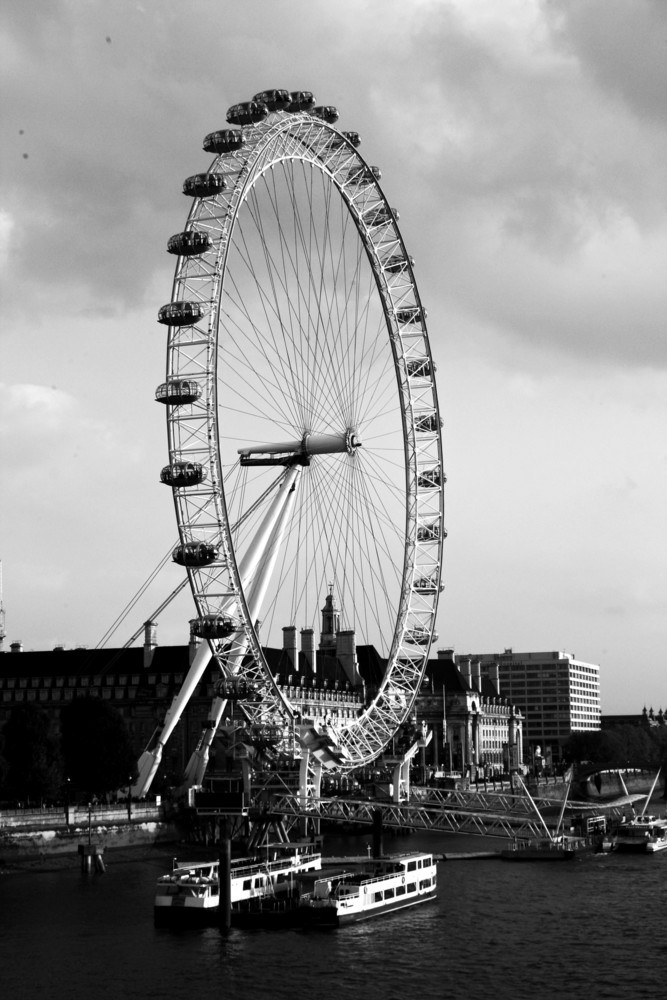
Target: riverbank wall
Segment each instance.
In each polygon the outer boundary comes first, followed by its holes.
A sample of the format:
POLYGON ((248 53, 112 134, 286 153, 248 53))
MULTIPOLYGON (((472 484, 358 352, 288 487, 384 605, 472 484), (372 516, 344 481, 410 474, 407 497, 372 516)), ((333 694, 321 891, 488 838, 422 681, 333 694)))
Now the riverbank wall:
POLYGON ((71 807, 67 809, 15 810, 0 812, 0 862, 10 863, 16 860, 77 853, 80 845, 91 845, 105 849, 123 848, 178 841, 180 832, 175 822, 166 817, 162 805, 140 803, 129 807, 71 807))

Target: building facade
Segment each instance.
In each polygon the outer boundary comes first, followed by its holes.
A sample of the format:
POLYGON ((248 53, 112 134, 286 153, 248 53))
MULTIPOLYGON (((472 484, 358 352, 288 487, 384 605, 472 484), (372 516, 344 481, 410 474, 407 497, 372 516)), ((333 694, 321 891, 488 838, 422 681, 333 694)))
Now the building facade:
POLYGON ((436 773, 457 774, 475 779, 492 778, 523 767, 523 718, 521 712, 503 692, 497 671, 492 670, 483 675, 478 661, 457 660, 452 650, 439 650, 437 658, 429 660, 423 684, 415 706, 418 724, 424 723, 433 736, 426 752, 427 761, 436 773))
POLYGON ((457 662, 479 663, 484 675, 498 675, 501 689, 506 697, 521 710, 524 720, 524 741, 532 759, 537 754, 547 763, 560 759, 562 747, 572 731, 599 731, 601 722, 600 685, 600 669, 598 665, 576 659, 573 654, 560 651, 534 652, 515 652, 511 649, 506 649, 501 653, 468 654, 457 657, 457 662))

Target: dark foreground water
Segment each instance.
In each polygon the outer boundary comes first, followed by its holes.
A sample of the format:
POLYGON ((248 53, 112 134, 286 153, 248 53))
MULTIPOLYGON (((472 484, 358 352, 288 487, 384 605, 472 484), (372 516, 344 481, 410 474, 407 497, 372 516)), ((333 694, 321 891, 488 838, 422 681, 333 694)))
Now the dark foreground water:
MULTIPOLYGON (((156 877, 170 867, 169 852, 149 848, 144 852, 108 854, 105 875, 81 876, 76 858, 60 871, 11 872, 0 875, 0 995, 9 1000, 126 1000, 142 998, 246 1000, 362 998, 366 1000, 460 1000, 550 1000, 667 998, 667 852, 653 856, 595 856, 565 864, 515 864, 493 860, 441 862, 437 902, 377 920, 331 931, 233 931, 225 938, 215 928, 179 932, 153 928, 153 888, 156 877)), ((437 852, 486 848, 498 842, 431 835, 386 840, 388 851, 426 847, 437 852)), ((348 853, 363 851, 365 840, 344 842, 348 853)), ((328 851, 342 854, 341 843, 327 843, 328 851)))

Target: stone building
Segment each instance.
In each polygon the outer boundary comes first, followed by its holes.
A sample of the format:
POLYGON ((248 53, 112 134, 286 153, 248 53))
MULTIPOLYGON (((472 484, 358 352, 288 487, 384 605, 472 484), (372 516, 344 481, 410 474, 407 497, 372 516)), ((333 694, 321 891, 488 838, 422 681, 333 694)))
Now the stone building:
POLYGON ((521 711, 502 695, 498 674, 493 671, 483 675, 479 662, 466 657, 457 659, 451 649, 439 650, 436 659, 429 660, 423 684, 415 706, 418 723, 424 723, 434 734, 426 753, 427 763, 437 772, 456 773, 473 777, 490 777, 523 767, 523 717, 521 711))

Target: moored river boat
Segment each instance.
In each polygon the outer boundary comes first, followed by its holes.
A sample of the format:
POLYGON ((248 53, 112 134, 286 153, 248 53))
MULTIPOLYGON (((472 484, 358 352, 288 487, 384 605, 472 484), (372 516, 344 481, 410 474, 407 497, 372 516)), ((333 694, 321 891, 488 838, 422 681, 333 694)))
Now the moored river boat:
MULTIPOLYGON (((296 892, 295 881, 304 873, 320 871, 322 864, 322 855, 312 844, 291 844, 281 843, 263 848, 261 856, 232 860, 230 878, 232 923, 237 917, 241 923, 244 912, 259 907, 260 902, 268 899, 286 901, 293 898, 296 892)), ((211 923, 217 919, 220 899, 219 861, 202 862, 174 862, 172 872, 158 878, 154 903, 154 915, 156 923, 211 923)))
POLYGON ((432 854, 415 852, 376 859, 355 871, 334 871, 327 873, 315 881, 312 892, 302 897, 299 906, 299 922, 305 926, 335 927, 354 922, 365 920, 427 902, 436 898, 437 885, 437 866, 432 854))

